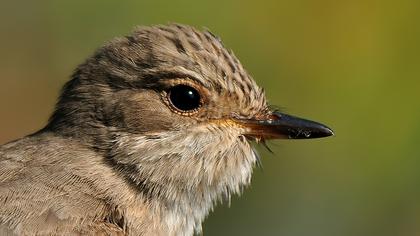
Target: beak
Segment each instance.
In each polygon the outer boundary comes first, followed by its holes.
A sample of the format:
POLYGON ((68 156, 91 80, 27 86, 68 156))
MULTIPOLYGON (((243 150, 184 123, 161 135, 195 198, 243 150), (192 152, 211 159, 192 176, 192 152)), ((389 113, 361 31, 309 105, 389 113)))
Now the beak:
POLYGON ((274 112, 264 119, 242 120, 235 120, 243 126, 246 127, 248 131, 245 135, 259 139, 306 139, 319 138, 326 137, 334 135, 333 131, 325 125, 312 121, 281 113, 279 112, 274 112))

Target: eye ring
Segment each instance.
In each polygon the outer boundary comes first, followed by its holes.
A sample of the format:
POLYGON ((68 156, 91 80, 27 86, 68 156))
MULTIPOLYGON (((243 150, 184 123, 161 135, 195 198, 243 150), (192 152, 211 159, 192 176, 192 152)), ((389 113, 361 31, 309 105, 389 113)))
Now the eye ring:
POLYGON ((202 107, 203 103, 203 98, 198 89, 193 86, 186 84, 179 84, 173 86, 166 91, 166 98, 169 104, 174 111, 179 114, 186 115, 190 115, 196 113, 202 107))

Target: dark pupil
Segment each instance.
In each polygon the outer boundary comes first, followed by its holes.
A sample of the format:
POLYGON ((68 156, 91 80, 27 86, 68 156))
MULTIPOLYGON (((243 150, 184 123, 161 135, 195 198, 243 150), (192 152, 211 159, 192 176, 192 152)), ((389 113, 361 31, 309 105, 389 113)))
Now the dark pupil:
POLYGON ((171 88, 169 96, 170 99, 172 104, 178 109, 184 111, 190 111, 199 108, 200 104, 200 96, 198 92, 193 88, 189 86, 183 85, 178 85, 172 88, 171 88))

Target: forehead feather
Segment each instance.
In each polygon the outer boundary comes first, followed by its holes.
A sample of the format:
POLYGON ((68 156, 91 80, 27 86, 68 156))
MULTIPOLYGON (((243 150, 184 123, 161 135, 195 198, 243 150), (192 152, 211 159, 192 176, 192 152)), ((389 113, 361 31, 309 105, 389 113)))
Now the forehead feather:
POLYGON ((264 92, 255 82, 243 67, 232 51, 228 51, 224 46, 220 39, 208 30, 200 31, 192 27, 178 24, 171 24, 146 27, 139 27, 134 30, 131 35, 113 41, 108 45, 115 53, 111 56, 119 55, 126 63, 143 72, 167 71, 169 70, 183 72, 190 75, 201 82, 205 86, 212 87, 215 91, 224 95, 229 96, 251 107, 264 107, 266 104, 264 92))

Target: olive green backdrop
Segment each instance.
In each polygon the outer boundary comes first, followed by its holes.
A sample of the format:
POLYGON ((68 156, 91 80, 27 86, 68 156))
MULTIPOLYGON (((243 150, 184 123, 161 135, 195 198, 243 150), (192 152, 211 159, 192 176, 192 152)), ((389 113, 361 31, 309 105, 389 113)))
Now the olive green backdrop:
POLYGON ((35 131, 44 126, 52 110, 60 88, 75 68, 99 46, 113 37, 129 33, 134 26, 176 22, 209 28, 222 38, 227 47, 232 48, 245 66, 261 86, 265 87, 270 102, 281 107, 287 112, 325 122, 335 130, 337 136, 327 139, 303 141, 272 141, 273 155, 261 148, 264 168, 255 170, 252 186, 246 189, 242 197, 232 199, 230 208, 225 204, 217 207, 204 224, 204 235, 273 235, 298 236, 420 236, 420 2, 415 0, 388 1, 370 0, 336 1, 332 0, 254 1, 165 1, 151 0, 145 1, 76 0, 58 1, 0 1, 0 143, 4 143, 35 131))

